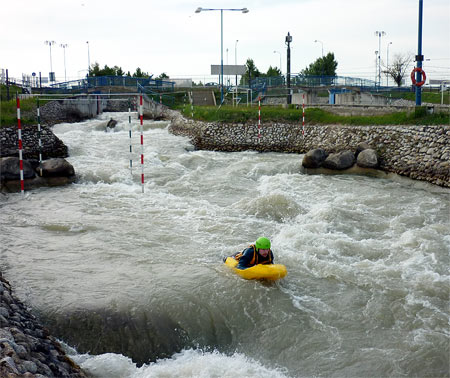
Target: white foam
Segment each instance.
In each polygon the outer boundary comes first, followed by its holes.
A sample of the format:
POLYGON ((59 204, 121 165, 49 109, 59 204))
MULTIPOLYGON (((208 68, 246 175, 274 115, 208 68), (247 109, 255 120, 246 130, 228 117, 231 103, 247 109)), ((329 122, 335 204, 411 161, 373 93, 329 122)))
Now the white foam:
POLYGON ((286 377, 284 369, 266 367, 259 362, 247 357, 243 354, 238 353, 228 356, 217 351, 207 352, 197 349, 188 349, 176 354, 170 358, 164 359, 138 367, 128 358, 122 355, 110 353, 95 356, 73 354, 69 356, 84 370, 91 376, 95 378, 176 378, 180 377, 187 378, 211 378, 215 377, 226 378, 244 377, 249 378, 282 378, 286 377))

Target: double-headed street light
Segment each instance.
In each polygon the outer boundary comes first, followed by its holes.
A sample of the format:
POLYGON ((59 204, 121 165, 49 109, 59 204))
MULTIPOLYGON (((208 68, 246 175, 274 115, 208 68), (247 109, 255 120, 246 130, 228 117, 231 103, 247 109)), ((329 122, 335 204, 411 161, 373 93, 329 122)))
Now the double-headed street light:
POLYGON ((246 8, 237 9, 231 8, 233 9, 215 8, 204 8, 198 7, 195 11, 195 13, 199 13, 203 11, 220 11, 221 13, 221 70, 219 83, 221 87, 221 104, 223 103, 224 99, 223 78, 223 11, 239 11, 243 13, 247 13, 250 11, 246 8))
POLYGON ((381 82, 381 37, 386 35, 386 32, 384 31, 376 31, 375 34, 375 36, 379 37, 379 41, 378 58, 378 85, 380 88, 381 82))
POLYGON ((52 62, 51 47, 57 42, 50 40, 52 41, 46 40, 45 43, 47 45, 49 45, 50 51, 50 69, 49 80, 50 82, 55 81, 54 73, 52 67, 52 62))
POLYGON ((66 71, 66 61, 65 50, 67 46, 68 48, 68 44, 60 44, 60 48, 61 46, 64 50, 64 66, 65 78, 65 82, 67 82, 66 71))

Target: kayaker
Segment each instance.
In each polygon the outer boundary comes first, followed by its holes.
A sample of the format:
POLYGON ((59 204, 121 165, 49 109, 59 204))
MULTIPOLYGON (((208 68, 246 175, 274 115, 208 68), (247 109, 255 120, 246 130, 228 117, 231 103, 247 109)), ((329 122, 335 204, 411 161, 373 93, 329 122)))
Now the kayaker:
POLYGON ((249 247, 238 253, 233 256, 236 260, 240 261, 236 267, 238 269, 246 269, 255 265, 260 264, 273 264, 274 257, 272 252, 270 248, 271 247, 271 243, 269 239, 265 237, 259 237, 254 244, 250 245, 249 247))

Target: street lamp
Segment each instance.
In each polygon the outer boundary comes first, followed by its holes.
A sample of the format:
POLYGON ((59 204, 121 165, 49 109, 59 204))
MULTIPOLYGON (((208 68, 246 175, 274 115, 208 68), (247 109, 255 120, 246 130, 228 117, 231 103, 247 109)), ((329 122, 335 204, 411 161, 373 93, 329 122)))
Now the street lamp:
POLYGON ((376 49, 375 54, 375 88, 377 84, 377 64, 378 56, 378 52, 376 49))
POLYGON ((380 88, 381 82, 381 37, 386 35, 387 34, 383 31, 377 31, 376 30, 375 35, 379 37, 379 46, 378 53, 379 51, 378 60, 378 85, 380 88))
POLYGON ((322 49, 322 58, 323 56, 323 42, 319 40, 316 40, 313 42, 317 43, 317 42, 321 43, 322 49))
POLYGON ((389 85, 388 86, 389 76, 389 47, 392 43, 393 42, 389 42, 387 45, 387 60, 386 65, 387 69, 386 76, 386 83, 388 87, 389 85))
POLYGON ((68 48, 68 45, 66 44, 60 44, 60 48, 61 46, 64 50, 64 66, 65 78, 65 82, 67 82, 66 71, 66 63, 65 50, 67 46, 68 48))
MULTIPOLYGON (((237 46, 238 40, 236 40, 235 45, 235 66, 237 66, 237 46)), ((237 79, 237 75, 236 73, 235 80, 235 84, 236 88, 238 86, 237 79)))
POLYGON ((204 8, 198 7, 195 11, 195 13, 199 13, 203 11, 219 11, 220 9, 221 15, 221 68, 219 84, 221 85, 221 104, 222 104, 224 100, 223 79, 223 11, 239 11, 243 13, 247 13, 250 11, 246 8, 237 9, 231 8, 233 9, 215 8, 204 8))
POLYGON ((282 64, 281 60, 282 60, 281 56, 281 52, 277 51, 273 51, 273 53, 278 53, 280 57, 280 67, 279 65, 280 69, 280 73, 282 74, 282 64))
POLYGON ((44 42, 46 43, 44 44, 49 45, 50 51, 50 79, 49 77, 50 82, 55 81, 55 79, 52 67, 52 63, 51 46, 53 45, 57 42, 53 41, 48 41, 48 40, 44 42))
POLYGON ((89 76, 90 68, 90 56, 89 45, 89 41, 86 41, 87 46, 88 50, 88 70, 87 77, 89 76))

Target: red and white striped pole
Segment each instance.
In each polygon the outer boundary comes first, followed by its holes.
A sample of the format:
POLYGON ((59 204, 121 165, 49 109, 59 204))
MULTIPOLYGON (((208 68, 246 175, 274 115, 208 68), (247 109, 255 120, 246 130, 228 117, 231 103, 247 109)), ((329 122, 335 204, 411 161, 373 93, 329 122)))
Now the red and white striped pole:
POLYGON ((144 155, 143 136, 143 97, 144 96, 140 95, 140 124, 141 144, 141 177, 142 193, 144 193, 144 155))
POLYGON ((305 96, 303 92, 302 99, 302 114, 303 112, 302 119, 302 135, 304 138, 305 129, 304 131, 305 123, 305 96))
POLYGON ((261 127, 261 98, 259 95, 258 100, 258 143, 260 143, 261 133, 260 131, 261 127))
POLYGON ((20 108, 20 100, 18 96, 16 98, 17 110, 18 130, 18 142, 19 154, 20 178, 21 190, 22 196, 24 193, 24 182, 23 165, 22 148, 23 150, 22 138, 22 134, 20 108))
POLYGON ((130 157, 130 172, 132 176, 132 138, 131 119, 131 102, 129 98, 128 103, 128 107, 129 125, 129 139, 130 143, 129 147, 130 157))

